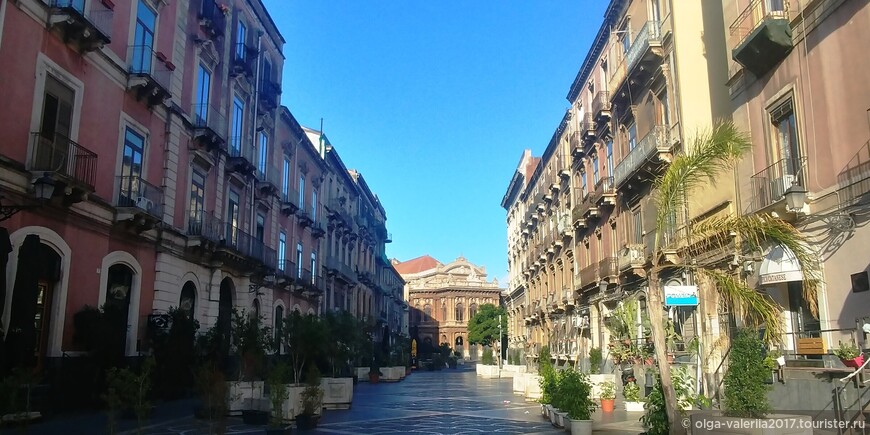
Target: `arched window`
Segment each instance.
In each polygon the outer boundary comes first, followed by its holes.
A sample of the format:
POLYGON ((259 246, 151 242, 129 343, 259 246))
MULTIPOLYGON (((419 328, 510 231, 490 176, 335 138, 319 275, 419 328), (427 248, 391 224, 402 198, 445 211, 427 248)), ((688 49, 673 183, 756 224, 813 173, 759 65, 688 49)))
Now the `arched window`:
POLYGON ((472 303, 469 308, 469 320, 475 316, 477 312, 477 304, 473 303, 472 303))
POLYGON ((185 313, 191 319, 195 319, 195 302, 196 298, 195 293, 196 290, 195 285, 192 281, 187 281, 184 285, 181 292, 179 304, 179 310, 185 313))
POLYGON ((447 320, 447 307, 445 302, 443 300, 441 303, 441 318, 438 320, 445 321, 447 320))
POLYGON ((260 304, 258 299, 254 299, 252 306, 252 315, 255 320, 259 321, 260 317, 260 304))
POLYGON ((458 323, 464 321, 464 307, 462 303, 457 303, 455 309, 455 319, 458 323))
POLYGON ((124 264, 115 264, 109 267, 108 273, 106 299, 104 309, 115 324, 119 331, 123 331, 117 338, 118 343, 112 343, 118 347, 117 350, 120 355, 124 355, 126 347, 126 333, 129 322, 129 308, 131 300, 130 292, 132 288, 133 277, 134 271, 128 266, 124 264))
POLYGON ((423 309, 423 313, 424 317, 423 316, 423 321, 427 321, 431 319, 431 307, 429 304, 425 304, 423 309))

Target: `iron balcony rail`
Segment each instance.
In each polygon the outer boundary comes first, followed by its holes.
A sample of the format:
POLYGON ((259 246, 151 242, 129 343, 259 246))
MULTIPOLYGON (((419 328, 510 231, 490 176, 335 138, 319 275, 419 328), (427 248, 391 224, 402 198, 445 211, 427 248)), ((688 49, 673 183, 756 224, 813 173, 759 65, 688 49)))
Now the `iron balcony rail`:
MULTIPOLYGON (((223 10, 215 0, 202 0, 202 9, 200 15, 202 25, 210 32, 212 36, 223 36, 225 32, 227 18, 223 10)), ((227 8, 227 6, 222 7, 227 8)))
POLYGON ((238 42, 233 45, 233 65, 241 69, 243 73, 250 76, 253 75, 254 69, 254 63, 257 57, 258 52, 257 48, 249 45, 243 42, 238 42))
POLYGON ((129 73, 134 76, 149 77, 163 88, 168 90, 171 82, 172 72, 167 66, 165 56, 154 51, 151 45, 134 45, 129 47, 132 54, 129 69, 129 73))
POLYGON ((596 182, 595 187, 594 197, 593 201, 596 202, 601 199, 602 196, 606 194, 612 194, 614 191, 614 183, 612 175, 611 177, 602 177, 596 182))
POLYGON ((581 287, 586 287, 597 283, 598 279, 599 263, 595 262, 581 269, 580 273, 581 287))
POLYGON ((594 117, 592 113, 586 113, 582 122, 581 129, 584 139, 589 139, 594 138, 596 134, 594 117))
POLYGON ((139 176, 119 176, 117 178, 118 194, 115 207, 132 207, 140 209, 153 216, 162 217, 163 197, 163 190, 147 182, 139 176))
POLYGON ((56 133, 49 135, 36 132, 31 134, 32 138, 32 149, 28 169, 32 171, 56 173, 74 180, 86 186, 91 190, 94 190, 97 164, 97 154, 64 136, 56 133))
POLYGON ((857 152, 838 175, 838 180, 845 197, 843 201, 845 205, 849 205, 853 202, 862 197, 866 192, 870 191, 870 140, 861 146, 857 152))
POLYGON ((215 133, 220 139, 225 140, 227 133, 227 125, 225 116, 216 108, 208 104, 196 104, 192 105, 193 123, 195 129, 208 129, 215 133))
POLYGON ((298 207, 298 203, 297 205, 299 194, 295 189, 289 182, 285 183, 282 178, 281 191, 282 202, 286 204, 291 204, 298 207))
POLYGON ((731 40, 730 48, 736 47, 766 19, 770 18, 777 19, 788 19, 788 0, 753 0, 749 4, 738 16, 729 28, 729 32, 731 40))
POLYGON ((307 268, 301 268, 301 273, 298 277, 298 282, 309 290, 315 290, 319 291, 323 289, 322 278, 307 268))
POLYGON ((249 256, 266 266, 270 268, 275 268, 277 265, 277 252, 272 248, 266 245, 264 241, 252 236, 251 241, 249 256))
POLYGON ((253 164, 253 149, 251 137, 246 134, 239 136, 232 136, 230 139, 230 143, 228 153, 230 158, 242 158, 253 164))
POLYGON ((223 239, 224 229, 224 225, 223 221, 212 214, 201 210, 188 210, 187 212, 189 217, 187 229, 187 235, 194 237, 202 237, 213 242, 217 242, 223 239))
POLYGON ((752 195, 750 212, 755 212, 771 205, 782 199, 785 192, 794 184, 798 184, 805 186, 802 175, 805 163, 805 158, 789 158, 782 159, 758 172, 750 178, 750 184, 752 191, 752 195))
POLYGON ((261 81, 259 95, 265 109, 270 110, 276 108, 279 104, 280 100, 280 96, 282 92, 280 84, 271 80, 271 78, 265 78, 261 81))
POLYGON ((279 259, 277 263, 277 275, 284 278, 294 278, 298 276, 297 266, 295 262, 291 260, 281 260, 279 259))
POLYGON ((599 262, 598 279, 614 278, 619 275, 619 270, 618 261, 617 257, 606 257, 599 262))
POLYGON ((646 252, 646 246, 642 244, 627 244, 618 257, 618 266, 619 270, 625 270, 633 266, 641 265, 645 263, 647 255, 646 252))
POLYGON ((243 231, 231 223, 225 223, 224 241, 225 246, 238 252, 243 256, 251 258, 269 267, 275 267, 277 260, 277 255, 275 250, 265 245, 264 242, 243 231))
POLYGON ((660 22, 651 20, 646 22, 637 35, 626 55, 626 63, 628 72, 632 71, 637 64, 641 57, 650 47, 651 41, 658 41, 660 38, 660 22))
POLYGON ((62 12, 76 14, 91 24, 108 39, 111 39, 111 34, 113 15, 113 10, 106 6, 106 2, 100 1, 90 1, 91 6, 90 10, 85 11, 85 0, 49 0, 49 6, 62 12))
POLYGON ((670 149, 670 145, 667 139, 667 127, 659 125, 654 127, 647 135, 638 142, 634 149, 630 150, 628 155, 618 164, 614 170, 613 178, 615 187, 618 187, 625 183, 631 174, 633 174, 643 163, 657 152, 668 152, 670 149))
POLYGON ((268 183, 276 187, 280 186, 279 185, 279 181, 281 173, 276 166, 265 164, 267 165, 259 165, 255 172, 256 174, 257 181, 261 183, 268 183))
POLYGON ((347 224, 351 224, 352 220, 348 212, 345 207, 338 198, 331 198, 328 203, 328 207, 331 213, 338 217, 342 220, 347 224))

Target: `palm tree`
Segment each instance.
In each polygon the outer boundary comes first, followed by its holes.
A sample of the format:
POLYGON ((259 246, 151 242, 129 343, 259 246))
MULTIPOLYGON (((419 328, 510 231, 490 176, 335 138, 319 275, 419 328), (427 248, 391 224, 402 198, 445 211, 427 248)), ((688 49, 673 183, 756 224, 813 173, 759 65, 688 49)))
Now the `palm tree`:
POLYGON ((661 176, 653 182, 653 197, 657 207, 656 228, 651 265, 648 274, 648 308, 651 331, 656 357, 660 365, 660 372, 669 424, 672 429, 677 428, 677 402, 666 354, 662 276, 673 272, 690 271, 705 288, 700 294, 715 295, 748 325, 758 326, 765 325, 767 342, 779 342, 785 330, 781 307, 768 296, 750 287, 740 277, 714 261, 698 260, 700 253, 719 250, 742 254, 760 252, 767 246, 782 245, 793 252, 803 271, 803 295, 813 314, 817 316, 816 295, 819 283, 819 266, 803 237, 798 230, 783 220, 762 215, 751 215, 715 217, 677 227, 677 216, 685 212, 689 199, 727 170, 731 169, 752 148, 749 139, 730 122, 717 123, 711 130, 697 134, 687 153, 676 156, 661 176))

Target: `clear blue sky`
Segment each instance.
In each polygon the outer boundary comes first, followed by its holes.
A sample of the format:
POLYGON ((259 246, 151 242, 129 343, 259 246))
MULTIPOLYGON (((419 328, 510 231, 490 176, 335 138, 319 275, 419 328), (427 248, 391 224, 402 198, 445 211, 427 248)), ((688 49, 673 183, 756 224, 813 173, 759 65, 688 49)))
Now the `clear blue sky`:
POLYGON ((397 0, 383 1, 263 0, 286 40, 282 101, 302 124, 317 129, 323 117, 325 132, 349 168, 360 170, 385 207, 393 242, 387 245, 387 255, 404 261, 427 253, 446 263, 462 254, 475 264, 486 266, 490 279, 507 277, 506 214, 499 204, 525 147, 540 156, 569 104, 565 97, 599 26, 607 2, 602 0, 448 1, 397 0))

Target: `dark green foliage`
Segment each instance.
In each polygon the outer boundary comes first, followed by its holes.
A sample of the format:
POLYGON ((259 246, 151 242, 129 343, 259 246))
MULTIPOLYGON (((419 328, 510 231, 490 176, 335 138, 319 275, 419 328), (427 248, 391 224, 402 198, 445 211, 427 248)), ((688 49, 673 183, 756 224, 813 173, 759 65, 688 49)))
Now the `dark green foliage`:
POLYGON ((488 346, 491 345, 499 339, 499 316, 501 316, 501 333, 506 334, 508 329, 507 326, 507 315, 505 309, 491 304, 482 304, 475 315, 468 321, 468 340, 469 344, 480 344, 488 346))
POLYGON ((770 378, 770 371, 764 366, 763 345, 756 331, 747 329, 739 331, 732 341, 732 347, 730 353, 729 366, 724 379, 724 386, 726 415, 735 417, 758 418, 764 418, 771 409, 767 399, 767 394, 769 386, 764 382, 770 378))
POLYGON ((274 344, 270 327, 263 325, 262 316, 256 316, 251 313, 241 312, 234 309, 232 315, 232 345, 234 354, 240 356, 239 375, 239 380, 247 381, 262 378, 263 371, 262 366, 266 353, 274 344))
POLYGON ((180 397, 193 386, 192 381, 194 377, 193 369, 196 355, 195 346, 196 335, 199 328, 199 323, 188 316, 186 311, 173 308, 169 312, 171 323, 169 330, 164 333, 155 334, 152 338, 156 365, 154 370, 155 390, 161 397, 172 399, 180 397))
POLYGON ((592 347, 589 354, 590 364, 590 373, 595 374, 599 373, 600 371, 603 358, 602 351, 600 347, 592 347))
POLYGON ((282 329, 284 348, 289 353, 295 381, 299 381, 307 365, 314 365, 324 354, 324 342, 326 334, 317 317, 313 315, 301 315, 298 311, 294 311, 285 318, 284 325, 282 329))
POLYGON ((281 362, 271 369, 267 382, 269 389, 269 399, 272 407, 270 423, 273 427, 279 427, 284 424, 285 417, 283 414, 283 405, 289 396, 287 385, 290 369, 285 363, 281 362))
POLYGON ((558 378, 556 392, 553 405, 559 409, 568 413, 568 417, 573 420, 590 420, 592 413, 596 407, 595 402, 591 399, 592 388, 587 375, 572 369, 567 369, 560 372, 557 377, 558 378))
POLYGON ((539 402, 546 404, 551 404, 558 385, 556 372, 549 357, 549 351, 548 346, 544 346, 540 353, 540 358, 538 364, 538 371, 541 378, 539 382, 540 388, 541 386, 542 396, 539 402))
POLYGON ((656 376, 656 380, 652 390, 646 397, 645 410, 645 414, 639 419, 642 425, 648 435, 665 435, 669 434, 669 425, 667 415, 666 407, 662 390, 662 385, 660 377, 656 376))
POLYGON ((547 345, 541 347, 539 354, 538 361, 538 369, 540 373, 543 368, 547 366, 552 367, 551 355, 549 349, 547 345))
POLYGON ((494 365, 494 360, 492 348, 486 347, 483 351, 481 362, 484 365, 494 365))

